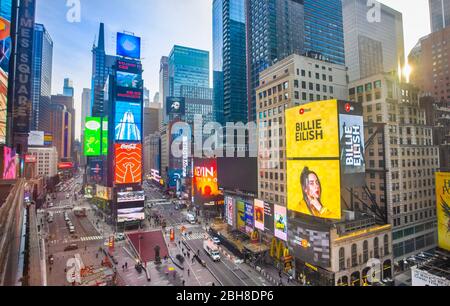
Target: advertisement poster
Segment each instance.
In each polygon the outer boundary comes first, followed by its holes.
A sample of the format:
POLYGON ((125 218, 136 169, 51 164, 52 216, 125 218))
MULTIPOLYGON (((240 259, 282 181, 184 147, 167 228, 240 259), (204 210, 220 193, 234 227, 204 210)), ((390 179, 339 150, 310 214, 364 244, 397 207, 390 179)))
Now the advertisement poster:
POLYGON ((340 169, 338 160, 287 160, 287 182, 288 210, 316 217, 330 219, 341 219, 340 192, 340 169))
POLYGON ((295 219, 290 221, 288 226, 289 228, 289 238, 288 245, 292 248, 294 256, 305 262, 325 268, 330 267, 330 239, 329 228, 318 224, 311 224, 295 219))
POLYGON ((108 120, 106 117, 102 119, 102 154, 103 156, 107 156, 108 154, 108 145, 109 147, 108 140, 108 120))
POLYGON ((139 207, 137 208, 119 209, 118 212, 118 218, 117 222, 119 223, 136 221, 140 221, 145 220, 145 212, 143 207, 139 207))
POLYGON ((125 88, 136 89, 141 89, 142 87, 142 75, 138 74, 121 71, 117 71, 117 86, 125 88))
POLYGON ((236 200, 237 218, 237 229, 243 233, 246 233, 246 229, 245 208, 245 202, 241 200, 236 200))
POLYGON ((274 232, 274 204, 266 202, 264 202, 264 231, 273 234, 274 232))
POLYGON ((274 217, 274 236, 284 241, 287 241, 287 234, 288 230, 287 225, 287 212, 286 208, 275 204, 274 209, 275 210, 274 217))
POLYGON ((331 100, 329 101, 323 101, 306 104, 298 107, 292 108, 286 110, 286 142, 287 158, 297 158, 301 157, 320 158, 339 158, 338 114, 337 100, 331 100))
POLYGON ((200 205, 208 203, 213 202, 217 203, 223 200, 223 195, 218 186, 217 173, 217 163, 215 159, 200 159, 196 158, 194 161, 194 170, 193 183, 194 202, 196 205, 200 205))
POLYGON ((3 175, 3 179, 10 180, 16 179, 16 171, 17 173, 16 164, 16 155, 15 150, 5 146, 6 147, 3 147, 4 152, 3 159, 3 164, 4 168, 3 175))
POLYGON ((102 199, 108 201, 112 200, 112 188, 105 187, 100 185, 97 185, 96 188, 96 196, 97 198, 102 199))
POLYGON ((116 118, 115 125, 115 141, 141 141, 142 137, 142 104, 140 103, 127 102, 121 101, 117 101, 115 109, 116 113, 115 118, 116 118))
POLYGON ((263 231, 265 230, 264 215, 264 207, 265 205, 263 201, 256 199, 255 198, 254 205, 255 224, 255 228, 259 229, 259 230, 263 231))
POLYGON ((9 79, 9 68, 12 48, 11 31, 12 9, 12 0, 0 1, 0 50, 1 48, 0 57, 0 144, 6 144, 6 134, 7 112, 8 81, 9 79))
POLYGON ((44 146, 44 142, 45 132, 43 131, 30 131, 28 139, 28 145, 31 146, 44 146))
POLYGON ((115 184, 134 184, 142 182, 142 144, 115 144, 115 184))
POLYGON ((227 224, 233 227, 234 225, 234 208, 235 202, 233 198, 231 197, 225 197, 225 205, 227 221, 227 224))
POLYGON ((84 156, 100 156, 101 146, 101 117, 87 117, 85 126, 84 135, 85 142, 84 147, 84 156))
POLYGON ((145 201, 145 195, 144 191, 132 191, 128 192, 118 192, 117 195, 117 202, 120 203, 137 202, 141 202, 145 201))
POLYGON ((119 32, 118 34, 117 32, 117 55, 120 56, 132 58, 136 59, 140 59, 141 39, 142 38, 138 37, 128 34, 119 32))
POLYGON ((89 174, 90 182, 98 184, 102 182, 103 178, 103 160, 100 159, 102 158, 93 158, 89 160, 89 170, 90 168, 89 174))
POLYGON ((340 141, 341 173, 342 175, 343 185, 349 187, 359 187, 365 185, 365 166, 364 149, 365 141, 364 134, 363 113, 362 104, 351 103, 340 101, 339 103, 340 141))
POLYGON ((185 98, 181 97, 167 97, 166 100, 166 111, 167 115, 176 115, 181 116, 185 114, 185 98))
POLYGON ((436 172, 436 197, 437 209, 438 231, 438 247, 445 250, 450 251, 450 172, 436 172))
POLYGON ((246 233, 250 234, 253 232, 254 228, 254 215, 253 202, 245 202, 245 219, 246 229, 246 233))
POLYGON ((168 184, 169 188, 176 188, 177 186, 177 182, 181 180, 182 178, 182 170, 180 169, 169 169, 169 170, 168 174, 169 178, 168 184))

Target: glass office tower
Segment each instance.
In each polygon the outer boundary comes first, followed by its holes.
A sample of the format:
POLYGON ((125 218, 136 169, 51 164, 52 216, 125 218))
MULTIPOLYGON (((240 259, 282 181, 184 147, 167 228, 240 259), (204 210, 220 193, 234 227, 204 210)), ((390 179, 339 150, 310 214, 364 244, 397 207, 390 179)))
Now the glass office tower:
POLYGON ((246 27, 245 0, 215 0, 213 4, 213 64, 214 68, 213 72, 214 92, 214 116, 216 121, 224 124, 227 122, 247 122, 248 116, 247 112, 248 106, 247 100, 246 67, 246 27))
POLYGON ((345 64, 344 41, 343 25, 342 8, 342 4, 341 0, 304 0, 305 36, 305 51, 316 56, 320 59, 334 63, 343 65, 345 64))

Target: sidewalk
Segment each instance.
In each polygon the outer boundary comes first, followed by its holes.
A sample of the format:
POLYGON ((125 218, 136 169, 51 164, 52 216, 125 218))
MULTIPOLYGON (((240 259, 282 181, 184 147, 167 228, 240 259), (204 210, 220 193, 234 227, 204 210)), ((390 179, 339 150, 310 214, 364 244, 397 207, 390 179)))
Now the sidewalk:
POLYGON ((29 210, 30 214, 29 217, 30 225, 29 230, 30 228, 30 235, 29 239, 30 247, 30 263, 28 275, 29 277, 29 286, 43 286, 42 274, 41 267, 41 261, 42 257, 40 245, 40 236, 38 232, 38 222, 35 210, 35 205, 31 205, 29 210))

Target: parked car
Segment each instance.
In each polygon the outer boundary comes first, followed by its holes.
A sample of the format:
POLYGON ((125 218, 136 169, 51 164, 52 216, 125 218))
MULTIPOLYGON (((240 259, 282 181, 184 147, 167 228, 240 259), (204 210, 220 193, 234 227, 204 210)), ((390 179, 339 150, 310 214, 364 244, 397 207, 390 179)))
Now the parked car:
POLYGON ((54 203, 52 202, 51 201, 48 205, 49 209, 50 208, 54 207, 54 203))
POLYGON ((65 253, 67 251, 71 251, 76 250, 78 249, 78 245, 76 244, 70 244, 70 245, 64 248, 65 253))
POLYGON ((117 233, 115 236, 115 240, 117 241, 121 241, 125 240, 125 234, 123 233, 117 233))
POLYGON ((69 226, 69 232, 70 234, 74 234, 75 232, 75 227, 72 225, 73 226, 69 226))
POLYGON ((212 240, 215 244, 220 244, 220 241, 218 237, 213 237, 212 240))

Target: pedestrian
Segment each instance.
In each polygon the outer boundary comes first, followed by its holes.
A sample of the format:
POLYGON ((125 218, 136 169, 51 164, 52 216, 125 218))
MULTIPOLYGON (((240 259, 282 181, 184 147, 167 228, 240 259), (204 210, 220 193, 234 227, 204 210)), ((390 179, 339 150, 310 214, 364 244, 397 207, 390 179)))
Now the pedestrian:
POLYGON ((185 280, 182 281, 182 286, 185 286, 185 280))
POLYGON ((190 277, 190 269, 187 270, 188 274, 188 277, 190 277))
POLYGON ((125 265, 122 265, 122 270, 124 273, 125 269, 125 265))
POLYGON ((129 263, 125 262, 125 267, 128 271, 128 264, 129 263))

